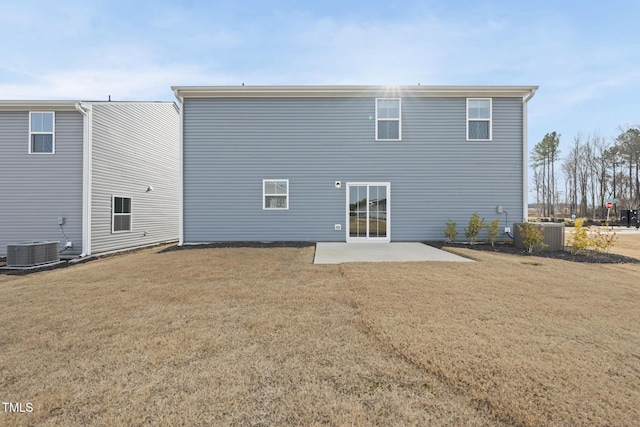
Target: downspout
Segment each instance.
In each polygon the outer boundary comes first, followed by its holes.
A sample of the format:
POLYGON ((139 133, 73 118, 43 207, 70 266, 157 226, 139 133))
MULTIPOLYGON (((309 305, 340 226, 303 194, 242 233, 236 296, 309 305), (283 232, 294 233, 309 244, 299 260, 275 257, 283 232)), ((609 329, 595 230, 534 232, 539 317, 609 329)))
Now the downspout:
POLYGON ((528 101, 536 94, 537 87, 530 90, 530 92, 523 100, 523 158, 522 162, 523 166, 523 222, 528 222, 528 127, 527 123, 528 113, 528 101))
POLYGON ((174 94, 179 104, 180 113, 179 126, 179 204, 179 237, 178 246, 182 246, 184 243, 184 164, 184 149, 183 145, 184 125, 184 98, 179 95, 178 89, 174 89, 174 94))
POLYGON ((76 110, 82 114, 84 123, 83 130, 83 174, 82 229, 82 252, 79 257, 91 256, 91 197, 92 193, 91 188, 92 166, 92 132, 91 128, 92 122, 92 114, 90 106, 80 102, 75 104, 76 110))

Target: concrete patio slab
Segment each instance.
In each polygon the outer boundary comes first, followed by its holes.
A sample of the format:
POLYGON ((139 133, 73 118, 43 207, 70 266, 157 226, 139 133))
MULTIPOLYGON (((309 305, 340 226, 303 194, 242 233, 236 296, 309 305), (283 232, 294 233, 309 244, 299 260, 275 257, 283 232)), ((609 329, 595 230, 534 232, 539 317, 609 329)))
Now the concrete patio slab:
POLYGON ((314 264, 337 264, 351 262, 399 262, 424 261, 469 262, 475 261, 435 248, 421 243, 413 242, 365 243, 322 242, 317 242, 314 264))

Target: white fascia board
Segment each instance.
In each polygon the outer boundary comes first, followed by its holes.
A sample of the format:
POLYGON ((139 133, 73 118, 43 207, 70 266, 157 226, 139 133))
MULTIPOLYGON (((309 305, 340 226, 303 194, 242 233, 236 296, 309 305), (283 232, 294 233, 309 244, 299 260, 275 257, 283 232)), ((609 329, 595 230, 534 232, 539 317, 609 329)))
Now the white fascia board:
POLYGON ((524 97, 536 90, 539 86, 422 86, 415 86, 172 86, 171 88, 177 96, 184 98, 263 98, 267 97, 276 98, 343 97, 485 97, 524 97))
POLYGON ((81 103, 83 105, 102 105, 153 104, 172 104, 178 110, 176 103, 171 101, 95 101, 73 100, 0 100, 0 111, 32 111, 36 110, 43 111, 76 111, 76 105, 81 103))
POLYGON ((76 105, 82 101, 77 100, 54 101, 50 100, 0 100, 0 111, 27 111, 38 110, 61 111, 76 111, 76 105))

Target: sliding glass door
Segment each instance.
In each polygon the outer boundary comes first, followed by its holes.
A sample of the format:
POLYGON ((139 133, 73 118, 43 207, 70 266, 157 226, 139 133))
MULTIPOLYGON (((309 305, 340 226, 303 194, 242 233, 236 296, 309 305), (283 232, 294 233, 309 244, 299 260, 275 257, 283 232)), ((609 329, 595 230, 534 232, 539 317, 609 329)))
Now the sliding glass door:
POLYGON ((389 241, 389 227, 390 223, 389 218, 389 203, 390 183, 347 183, 347 241, 389 241))

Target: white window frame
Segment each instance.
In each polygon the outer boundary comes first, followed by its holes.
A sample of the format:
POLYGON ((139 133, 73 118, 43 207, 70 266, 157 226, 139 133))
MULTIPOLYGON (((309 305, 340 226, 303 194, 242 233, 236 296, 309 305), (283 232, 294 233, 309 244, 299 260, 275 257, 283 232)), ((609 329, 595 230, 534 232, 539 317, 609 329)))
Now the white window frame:
POLYGON ((289 210, 289 179, 263 179, 262 184, 262 202, 263 210, 289 210), (266 182, 277 182, 282 181, 286 182, 286 194, 282 194, 268 193, 266 191, 266 182), (268 196, 278 196, 280 197, 285 196, 286 200, 286 207, 268 207, 266 201, 268 196))
POLYGON ((111 214, 111 230, 112 234, 129 233, 133 232, 133 221, 132 214, 133 208, 132 199, 131 197, 116 195, 112 195, 111 214), (115 198, 129 199, 130 203, 131 212, 127 213, 116 213, 115 210, 116 205, 115 204, 115 198), (115 216, 129 216, 129 230, 115 230, 115 216))
POLYGON ((492 108, 492 98, 467 98, 466 103, 466 141, 492 141, 492 115, 493 117, 492 108), (489 118, 469 118, 469 101, 489 101, 489 118), (474 121, 488 122, 488 139, 473 139, 469 138, 469 122, 474 121))
POLYGON ((31 154, 41 154, 46 155, 55 154, 55 112, 51 111, 29 111, 29 130, 28 153, 31 154), (52 114, 52 132, 32 132, 32 114, 52 114), (48 152, 39 152, 33 151, 33 146, 32 135, 52 135, 52 151, 48 152))
POLYGON ((402 98, 376 98, 375 103, 375 114, 376 118, 375 123, 375 141, 402 141, 402 98), (378 118, 378 103, 382 100, 386 101, 391 100, 398 100, 398 118, 378 118), (398 139, 385 139, 379 138, 378 131, 379 127, 378 125, 380 121, 398 121, 398 139))
MULTIPOLYGON (((345 220, 346 226, 345 234, 346 242, 391 242, 391 182, 347 182, 346 185, 347 190, 346 193, 346 216, 345 220), (350 237, 350 201, 349 199, 351 187, 355 186, 367 186, 367 200, 368 198, 369 187, 374 186, 383 186, 387 188, 386 223, 387 226, 386 231, 386 237, 350 237)), ((367 224, 369 221, 369 209, 370 203, 367 203, 366 212, 367 224)))

